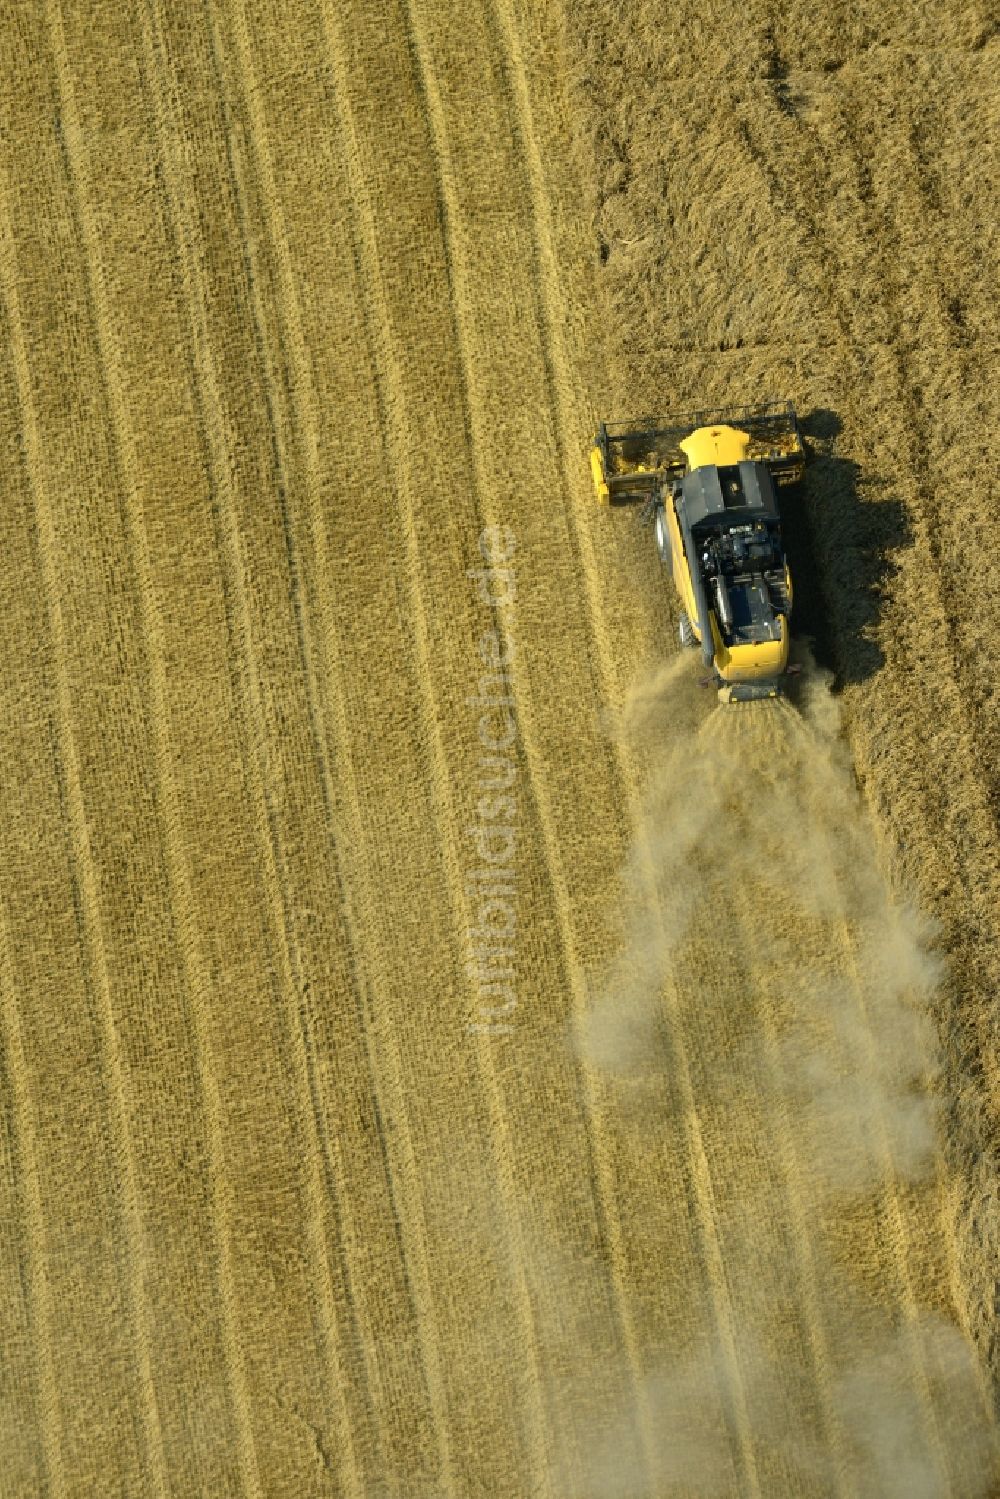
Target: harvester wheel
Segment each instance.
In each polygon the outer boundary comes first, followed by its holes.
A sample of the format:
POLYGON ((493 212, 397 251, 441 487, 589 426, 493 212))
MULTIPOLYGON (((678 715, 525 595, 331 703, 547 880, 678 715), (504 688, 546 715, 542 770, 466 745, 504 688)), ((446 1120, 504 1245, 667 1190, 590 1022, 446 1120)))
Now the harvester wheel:
POLYGON ((681 647, 691 647, 697 644, 697 642, 691 622, 686 612, 682 611, 679 617, 678 630, 681 647))
POLYGON ((671 557, 671 543, 664 509, 662 505, 658 505, 655 512, 654 529, 657 548, 659 556, 662 562, 669 564, 671 557))

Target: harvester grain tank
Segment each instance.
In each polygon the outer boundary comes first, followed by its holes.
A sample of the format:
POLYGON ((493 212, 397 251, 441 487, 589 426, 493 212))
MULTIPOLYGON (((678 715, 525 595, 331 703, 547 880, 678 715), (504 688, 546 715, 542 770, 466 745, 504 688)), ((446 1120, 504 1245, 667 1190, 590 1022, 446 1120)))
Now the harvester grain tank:
POLYGON ((613 505, 642 502, 651 516, 659 555, 670 567, 681 604, 679 632, 682 645, 699 646, 722 700, 733 702, 778 696, 788 669, 792 582, 785 557, 776 490, 801 479, 806 454, 792 403, 773 402, 760 405, 703 411, 661 419, 649 417, 599 425, 591 450, 591 465, 597 498, 613 505))

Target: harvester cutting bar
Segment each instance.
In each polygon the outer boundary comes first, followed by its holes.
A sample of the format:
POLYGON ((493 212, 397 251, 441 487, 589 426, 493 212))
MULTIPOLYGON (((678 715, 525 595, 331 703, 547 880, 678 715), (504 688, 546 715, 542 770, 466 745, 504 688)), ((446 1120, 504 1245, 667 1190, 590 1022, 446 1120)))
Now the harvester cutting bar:
POLYGON ((687 462, 679 444, 697 428, 725 425, 747 432, 750 440, 748 458, 766 464, 776 484, 791 484, 801 477, 804 466, 804 447, 794 408, 790 400, 756 405, 706 409, 659 419, 651 416, 600 425, 595 439, 611 504, 626 503, 648 498, 671 479, 683 476, 687 462))

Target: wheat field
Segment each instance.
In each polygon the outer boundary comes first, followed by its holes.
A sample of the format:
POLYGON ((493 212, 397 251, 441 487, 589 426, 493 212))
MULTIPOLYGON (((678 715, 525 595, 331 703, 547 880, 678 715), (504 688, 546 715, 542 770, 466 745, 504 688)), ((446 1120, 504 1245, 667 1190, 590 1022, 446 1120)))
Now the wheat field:
POLYGON ((710 2, 453 0, 8 1, 0 6, 0 527, 6 582, 0 645, 0 1496, 653 1499, 661 1496, 985 1496, 997 1493, 1000 728, 990 651, 1000 617, 994 525, 1000 445, 996 408, 997 29, 987 4, 710 2), (596 420, 767 397, 795 400, 812 458, 787 520, 802 673, 791 700, 720 709, 676 644, 676 600, 638 516, 596 506, 586 456, 596 420))

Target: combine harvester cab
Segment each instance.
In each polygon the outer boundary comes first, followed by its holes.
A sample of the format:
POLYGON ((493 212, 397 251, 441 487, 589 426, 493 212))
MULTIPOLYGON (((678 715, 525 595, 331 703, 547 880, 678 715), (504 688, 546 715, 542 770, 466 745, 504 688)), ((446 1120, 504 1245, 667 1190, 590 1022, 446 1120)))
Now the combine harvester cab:
POLYGON ((662 420, 650 418, 599 426, 591 451, 591 467, 598 498, 613 505, 644 501, 652 516, 659 555, 669 565, 681 603, 680 634, 682 645, 698 645, 725 702, 778 696, 787 672, 792 584, 784 553, 775 486, 796 483, 804 470, 804 449, 793 406, 787 402, 698 413, 662 420))

